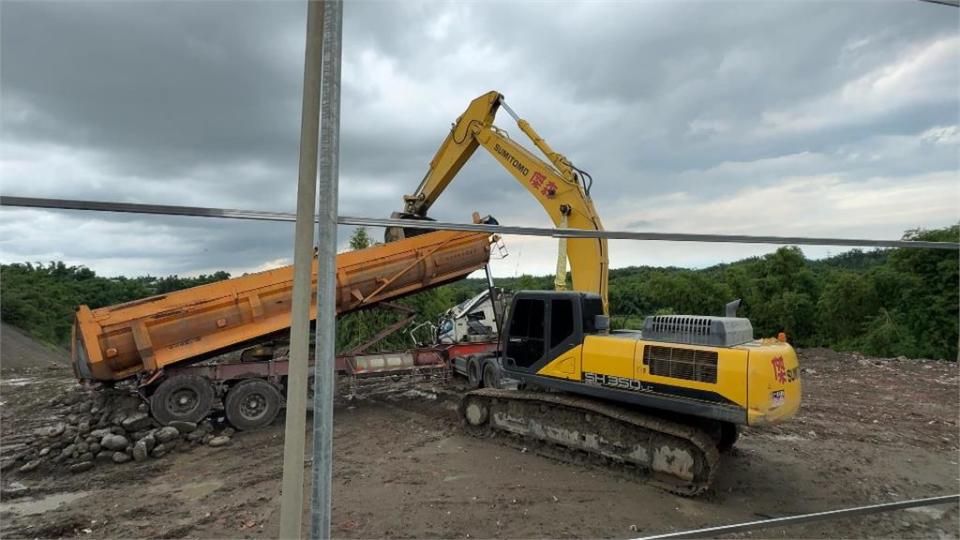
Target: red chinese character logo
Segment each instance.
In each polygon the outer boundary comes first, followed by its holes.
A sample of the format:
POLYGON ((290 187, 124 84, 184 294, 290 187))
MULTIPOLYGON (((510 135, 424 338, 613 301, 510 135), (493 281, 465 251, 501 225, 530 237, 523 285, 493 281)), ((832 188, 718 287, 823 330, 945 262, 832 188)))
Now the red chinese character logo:
POLYGON ((542 194, 552 198, 556 194, 557 188, 556 184, 552 181, 548 181, 545 186, 541 191, 542 194))
POLYGON ((531 179, 530 180, 530 184, 537 189, 541 188, 546 177, 544 174, 535 171, 531 179))
POLYGON ((772 359, 771 361, 774 371, 774 377, 780 384, 784 384, 786 381, 786 371, 783 358, 779 356, 772 359))

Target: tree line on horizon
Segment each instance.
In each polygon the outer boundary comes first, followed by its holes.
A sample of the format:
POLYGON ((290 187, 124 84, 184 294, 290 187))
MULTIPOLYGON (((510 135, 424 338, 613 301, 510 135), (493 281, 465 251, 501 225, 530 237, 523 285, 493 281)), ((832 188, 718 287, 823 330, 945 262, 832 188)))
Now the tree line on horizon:
MULTIPOLYGON (((613 328, 641 328, 645 316, 665 313, 722 315, 725 303, 737 298, 744 300, 738 315, 751 319, 757 338, 785 332, 790 342, 799 347, 821 346, 883 357, 900 356, 957 360, 960 331, 960 300, 957 251, 913 249, 854 250, 820 260, 807 260, 798 247, 782 247, 772 254, 696 270, 670 267, 630 267, 610 270, 610 305, 613 328)), ((45 264, 20 263, 0 265, 0 318, 44 342, 63 347, 68 345, 74 310, 81 303, 97 308, 230 278, 226 271, 194 277, 100 277, 88 268, 53 262, 45 264)), ((485 289, 487 283, 481 279, 467 279, 416 294, 398 301, 417 311, 419 322, 435 322, 445 310, 485 289)), ((341 316, 338 320, 337 347, 339 351, 362 342, 397 318, 397 314, 375 309, 341 316)), ((950 242, 960 240, 960 224, 945 228, 907 231, 903 239, 950 242)), ((524 276, 498 279, 497 285, 512 290, 553 288, 553 276, 524 276)), ((409 336, 400 332, 384 340, 378 349, 402 349, 412 346, 409 336)), ((352 250, 371 246, 370 236, 361 227, 350 240, 352 250)))

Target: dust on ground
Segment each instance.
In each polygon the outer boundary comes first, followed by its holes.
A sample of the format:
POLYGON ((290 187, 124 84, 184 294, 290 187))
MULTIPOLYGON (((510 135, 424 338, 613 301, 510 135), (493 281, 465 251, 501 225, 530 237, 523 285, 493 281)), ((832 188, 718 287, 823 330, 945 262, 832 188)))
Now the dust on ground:
MULTIPOLYGON (((609 537, 624 538, 883 502, 958 493, 958 372, 956 363, 870 358, 818 349, 801 351, 804 392, 803 409, 794 421, 780 426, 747 430, 733 452, 724 456, 715 486, 703 497, 688 499, 673 496, 611 470, 563 464, 495 441, 469 437, 460 430, 454 407, 461 389, 452 384, 420 385, 415 391, 342 402, 335 408, 333 535, 341 538, 408 537, 609 537)), ((283 432, 282 417, 266 430, 236 434, 228 447, 182 446, 164 458, 99 467, 83 473, 39 469, 31 473, 3 472, 0 500, 0 537, 46 537, 273 538, 277 537, 283 432)), ((948 505, 754 532, 751 537, 788 538, 958 538, 958 508, 948 505)), ((74 388, 68 367, 20 373, 6 370, 0 383, 0 436, 4 445, 25 437, 50 418, 44 406, 53 394, 74 388)))

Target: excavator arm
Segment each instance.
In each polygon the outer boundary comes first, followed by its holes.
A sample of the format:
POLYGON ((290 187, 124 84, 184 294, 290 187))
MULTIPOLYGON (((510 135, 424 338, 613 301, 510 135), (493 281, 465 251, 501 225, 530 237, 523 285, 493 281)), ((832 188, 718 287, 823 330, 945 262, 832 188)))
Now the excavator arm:
MULTIPOLYGON (((602 231, 602 226, 589 194, 591 180, 589 175, 578 169, 563 155, 554 151, 525 120, 518 117, 506 104, 501 94, 491 91, 473 100, 456 122, 431 161, 429 170, 413 195, 404 196, 404 211, 392 216, 425 220, 430 208, 478 148, 482 146, 542 205, 556 227, 602 231), (501 106, 515 119, 519 128, 550 161, 545 161, 522 146, 493 124, 496 113, 501 106)), ((566 258, 569 262, 574 290, 599 294, 607 312, 607 292, 608 266, 607 243, 605 239, 561 239, 556 284, 560 290, 565 282, 566 258)), ((403 231, 395 229, 387 232, 387 241, 403 238, 403 231)))

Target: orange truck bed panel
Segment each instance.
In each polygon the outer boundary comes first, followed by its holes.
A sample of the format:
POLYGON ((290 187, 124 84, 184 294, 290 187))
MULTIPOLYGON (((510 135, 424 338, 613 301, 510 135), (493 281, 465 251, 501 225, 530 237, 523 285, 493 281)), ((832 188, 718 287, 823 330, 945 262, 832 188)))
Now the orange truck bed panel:
MULTIPOLYGON (((92 310, 84 305, 77 308, 72 349, 74 370, 79 379, 105 381, 121 380, 141 374, 150 374, 167 366, 232 350, 289 327, 292 291, 293 266, 279 268, 126 303, 92 310)), ((343 314, 463 278, 486 265, 489 258, 489 234, 440 231, 337 255, 337 314, 343 314)), ((311 308, 311 319, 316 317, 315 295, 311 308)), ((313 287, 316 291, 316 264, 314 260, 313 287)))

